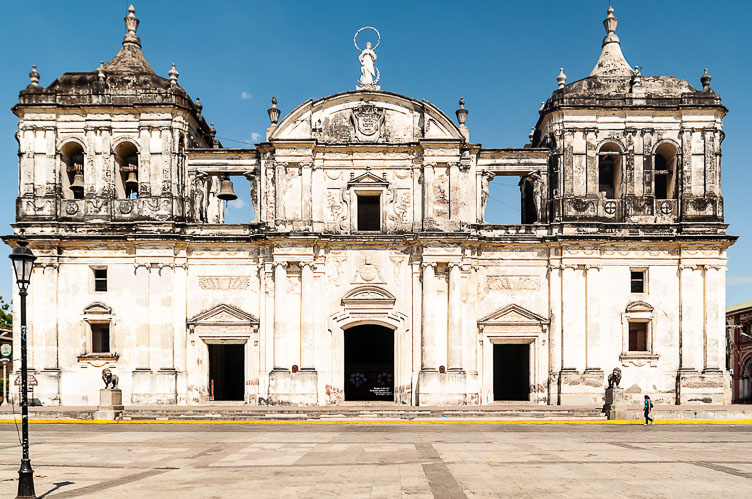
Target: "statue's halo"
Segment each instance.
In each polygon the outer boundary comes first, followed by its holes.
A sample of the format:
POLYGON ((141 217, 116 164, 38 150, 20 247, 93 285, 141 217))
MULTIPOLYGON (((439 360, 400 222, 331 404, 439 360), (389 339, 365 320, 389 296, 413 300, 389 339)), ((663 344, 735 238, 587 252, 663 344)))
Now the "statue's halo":
POLYGON ((361 49, 357 44, 357 37, 360 32, 364 30, 369 29, 375 31, 377 35, 377 41, 376 45, 370 50, 374 50, 379 46, 380 42, 380 35, 379 31, 375 28, 371 26, 365 26, 356 31, 353 41, 356 48, 357 49, 362 52, 365 49, 361 49))

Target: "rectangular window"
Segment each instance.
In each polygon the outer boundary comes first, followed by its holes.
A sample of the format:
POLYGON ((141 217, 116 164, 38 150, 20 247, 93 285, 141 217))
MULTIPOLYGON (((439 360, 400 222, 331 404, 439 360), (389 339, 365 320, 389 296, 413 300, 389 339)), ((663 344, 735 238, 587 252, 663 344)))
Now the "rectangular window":
POLYGON ((634 352, 643 352, 648 351, 647 344, 647 330, 648 322, 629 322, 629 351, 634 352))
POLYGON ((380 205, 380 196, 376 195, 357 195, 357 205, 358 217, 357 226, 357 230, 362 231, 377 231, 381 230, 380 224, 381 220, 380 205))
POLYGON ((92 344, 92 353, 110 353, 110 328, 108 323, 100 324, 93 323, 95 324, 91 324, 92 344))
POLYGON ((631 293, 645 293, 645 271, 639 271, 631 270, 631 293))
POLYGON ((94 287, 95 291, 100 292, 107 292, 107 268, 93 268, 94 276, 94 287))

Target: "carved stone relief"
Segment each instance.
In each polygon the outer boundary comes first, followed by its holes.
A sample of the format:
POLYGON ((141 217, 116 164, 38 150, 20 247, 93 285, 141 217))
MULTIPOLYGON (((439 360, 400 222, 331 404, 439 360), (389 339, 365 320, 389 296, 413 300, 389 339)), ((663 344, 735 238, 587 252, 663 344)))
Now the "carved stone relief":
POLYGON ((241 276, 202 276, 198 278, 199 288, 207 290, 218 290, 241 289, 246 289, 249 287, 250 279, 249 277, 241 276))
POLYGON ((539 276, 533 275, 490 275, 486 277, 486 288, 489 290, 505 291, 512 290, 538 290, 540 287, 540 280, 539 276))
POLYGON ((364 256, 362 262, 356 269, 351 282, 354 284, 359 283, 368 283, 372 284, 385 282, 383 276, 380 266, 372 262, 371 256, 364 256))

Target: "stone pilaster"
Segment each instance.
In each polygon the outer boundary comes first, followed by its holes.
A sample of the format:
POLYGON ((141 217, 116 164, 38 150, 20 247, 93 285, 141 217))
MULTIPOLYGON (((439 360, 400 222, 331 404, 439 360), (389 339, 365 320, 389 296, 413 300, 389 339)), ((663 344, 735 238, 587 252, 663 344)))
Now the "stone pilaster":
POLYGON ((449 269, 448 310, 448 368, 452 371, 464 371, 462 355, 463 339, 461 308, 461 267, 459 263, 452 262, 448 264, 449 269))
POLYGON ((290 366, 287 365, 287 348, 288 346, 285 321, 287 266, 287 262, 274 262, 274 269, 274 348, 274 371, 289 370, 290 366))
POLYGON ((436 317, 434 300, 436 295, 436 282, 435 271, 437 264, 435 263, 424 262, 422 265, 423 272, 422 287, 422 310, 421 341, 421 371, 434 371, 437 369, 436 350, 435 325, 436 317))
POLYGON ((315 339, 313 317, 314 307, 310 305, 315 302, 313 290, 313 264, 308 262, 300 262, 301 272, 301 289, 300 312, 300 331, 301 369, 306 370, 315 370, 315 339))

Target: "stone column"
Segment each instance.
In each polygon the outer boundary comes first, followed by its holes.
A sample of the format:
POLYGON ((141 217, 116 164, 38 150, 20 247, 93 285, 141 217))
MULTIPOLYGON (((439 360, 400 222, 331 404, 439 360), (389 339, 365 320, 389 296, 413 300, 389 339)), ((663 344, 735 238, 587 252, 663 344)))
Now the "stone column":
POLYGON ((448 364, 449 370, 458 371, 463 371, 462 354, 463 342, 461 308, 461 267, 459 263, 455 262, 448 263, 449 271, 448 296, 448 364))
POLYGON ((300 343, 301 369, 306 370, 315 370, 315 359, 314 352, 315 346, 313 316, 314 311, 313 280, 313 264, 309 262, 300 262, 301 272, 301 292, 300 315, 300 343))
POLYGON ((434 371, 437 369, 435 331, 435 312, 433 303, 436 294, 435 273, 436 263, 423 262, 422 305, 421 344, 421 371, 434 371))
POLYGON ((286 298, 287 262, 275 262, 274 265, 274 364, 274 370, 288 370, 289 368, 286 361, 288 344, 287 345, 285 330, 285 302, 286 298))

